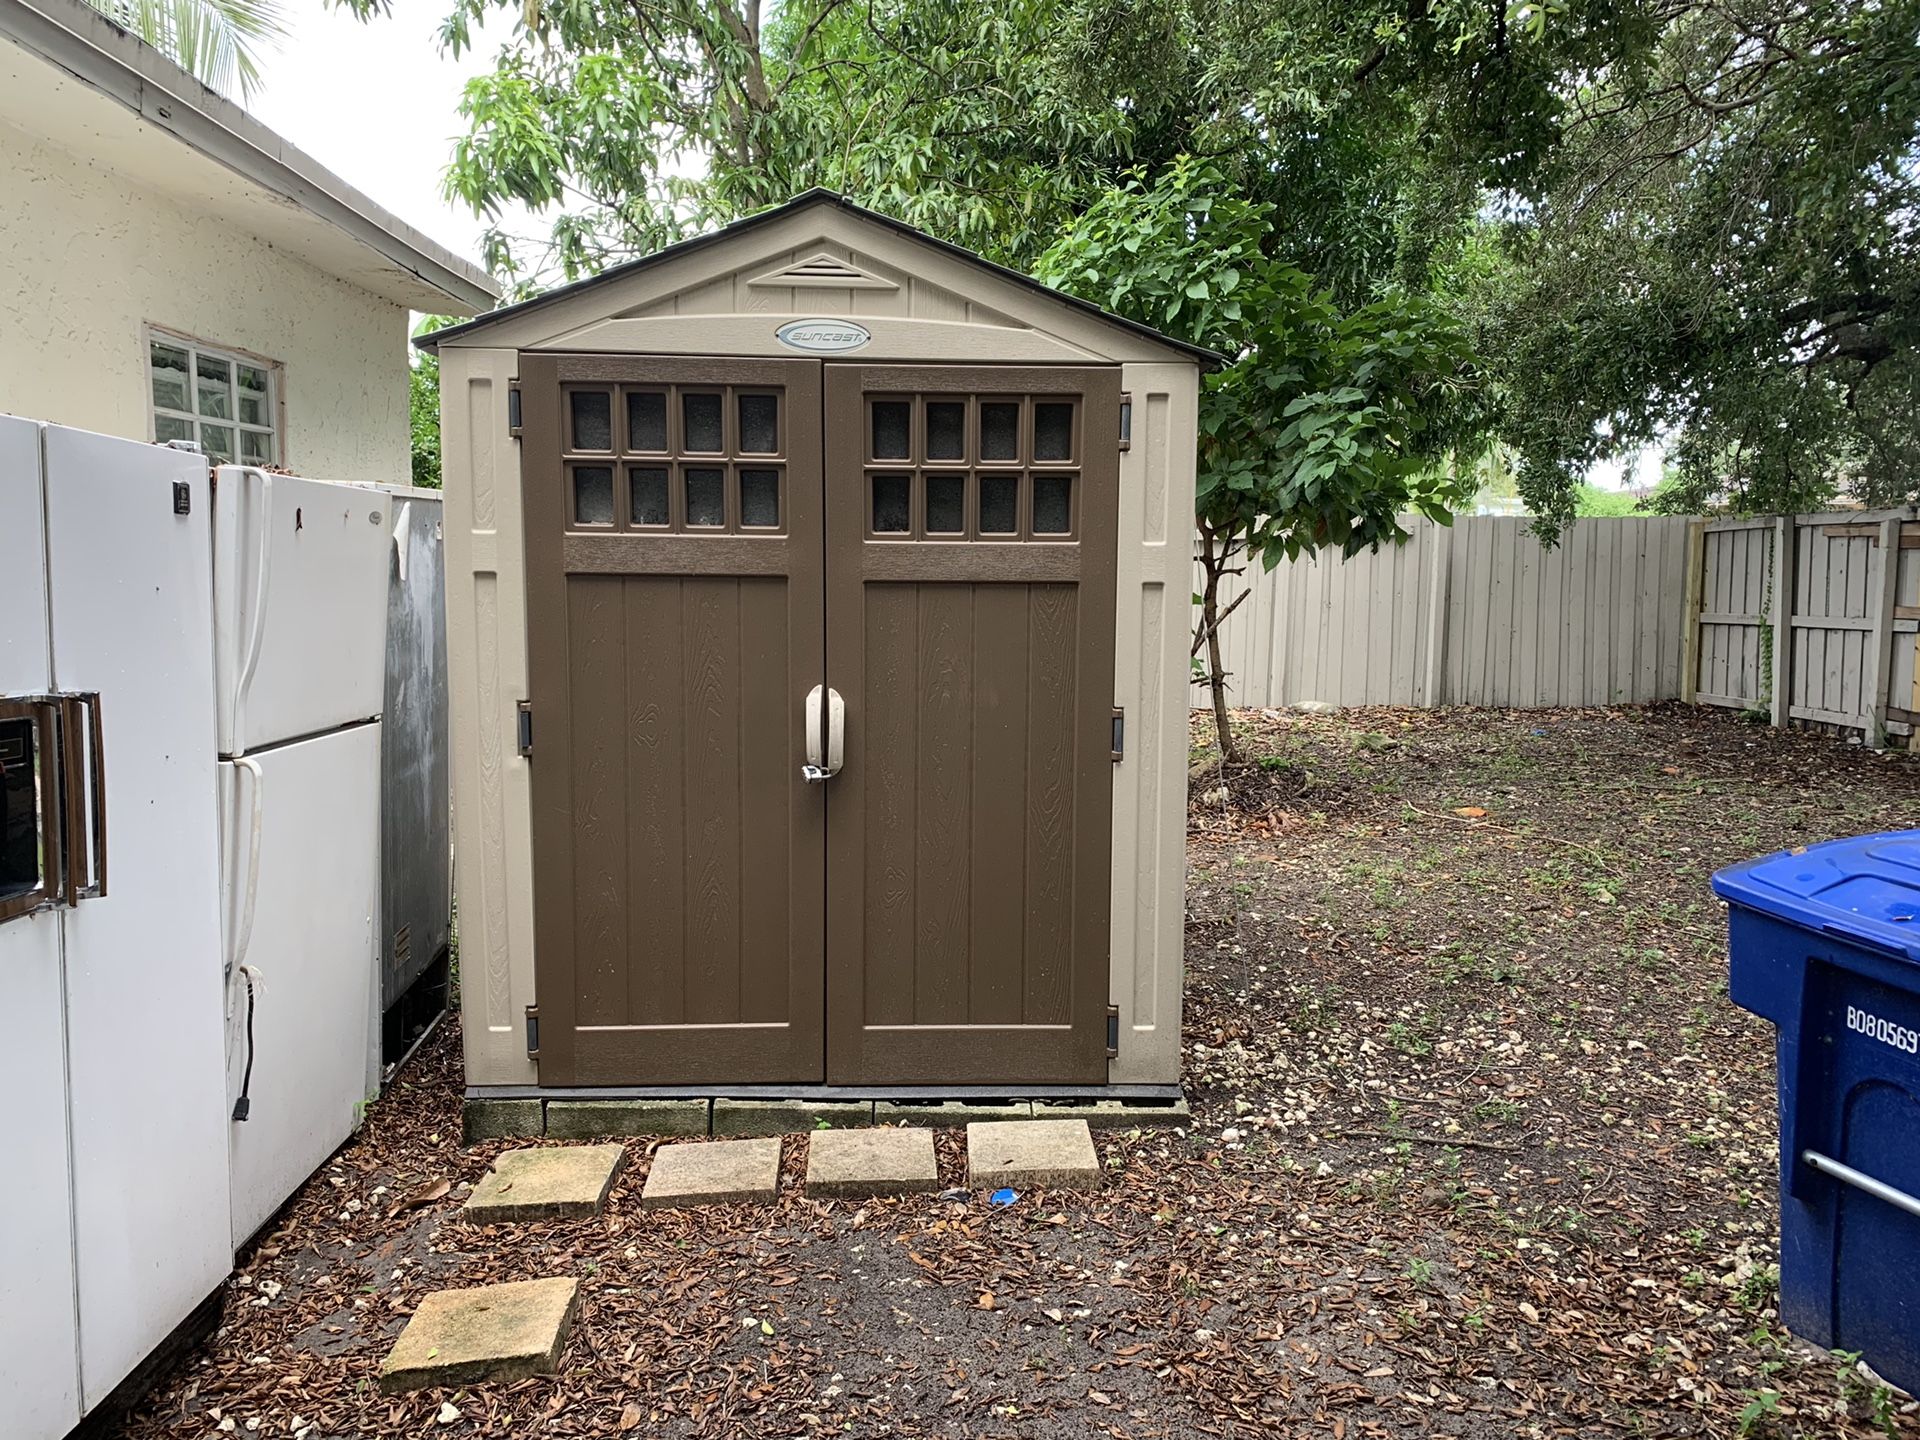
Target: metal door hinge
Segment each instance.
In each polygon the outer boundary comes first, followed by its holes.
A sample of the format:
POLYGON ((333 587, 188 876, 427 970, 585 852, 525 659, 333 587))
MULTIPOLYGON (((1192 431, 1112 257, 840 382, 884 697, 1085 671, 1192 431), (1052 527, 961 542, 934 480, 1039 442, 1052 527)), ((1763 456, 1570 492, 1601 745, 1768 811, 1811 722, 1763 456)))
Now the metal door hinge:
POLYGON ((509 384, 507 395, 508 419, 508 429, 510 437, 519 438, 522 434, 522 397, 519 381, 514 381, 509 384))
POLYGON ((533 746, 532 710, 530 700, 517 701, 517 753, 523 758, 530 758, 533 746))
POLYGON ((1119 420, 1118 449, 1123 452, 1130 450, 1132 437, 1133 405, 1131 392, 1123 392, 1120 400, 1119 420))
POLYGON ((537 1059, 539 1055, 539 1013, 537 1004, 526 1006, 525 1014, 527 1054, 530 1059, 537 1059))
POLYGON ((1118 1056, 1120 1028, 1120 1017, 1117 1005, 1108 1005, 1106 1012, 1106 1055, 1110 1058, 1118 1056))
POLYGON ((1111 760, 1117 763, 1124 759, 1125 724, 1123 707, 1114 707, 1112 714, 1111 745, 1111 760))

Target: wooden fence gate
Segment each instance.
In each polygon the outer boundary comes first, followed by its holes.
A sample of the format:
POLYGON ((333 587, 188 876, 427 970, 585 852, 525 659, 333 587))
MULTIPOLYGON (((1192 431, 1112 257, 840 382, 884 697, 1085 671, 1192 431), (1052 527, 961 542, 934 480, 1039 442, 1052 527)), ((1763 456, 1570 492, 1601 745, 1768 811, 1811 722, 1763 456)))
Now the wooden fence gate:
POLYGON ((1766 713, 1776 726, 1798 721, 1860 732, 1872 746, 1909 734, 1920 717, 1920 672, 1916 666, 1916 631, 1920 631, 1920 521, 1910 512, 1852 512, 1693 522, 1686 591, 1690 617, 1683 700, 1766 713))

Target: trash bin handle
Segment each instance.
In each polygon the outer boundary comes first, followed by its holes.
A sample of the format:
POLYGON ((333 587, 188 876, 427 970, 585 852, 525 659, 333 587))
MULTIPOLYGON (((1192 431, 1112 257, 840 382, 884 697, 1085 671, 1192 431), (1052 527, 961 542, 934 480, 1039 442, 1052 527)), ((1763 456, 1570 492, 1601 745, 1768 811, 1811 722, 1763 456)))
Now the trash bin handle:
POLYGON ((1801 1160, 1811 1168, 1852 1187, 1856 1188, 1914 1216, 1920 1217, 1920 1198, 1910 1194, 1834 1159, 1820 1152, 1809 1149, 1801 1152, 1801 1160))

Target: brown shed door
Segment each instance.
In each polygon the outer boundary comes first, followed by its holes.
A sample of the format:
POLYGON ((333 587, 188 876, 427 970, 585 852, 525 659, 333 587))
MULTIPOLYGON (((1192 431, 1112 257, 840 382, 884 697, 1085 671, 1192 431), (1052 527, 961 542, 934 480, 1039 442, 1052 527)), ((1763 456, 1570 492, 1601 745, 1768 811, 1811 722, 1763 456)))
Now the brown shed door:
POLYGON ((1097 1083, 1104 1080, 1111 809, 1111 716, 1119 383, 1116 369, 868 366, 792 361, 526 355, 522 375, 531 694, 535 937, 543 1085, 1097 1083), (807 692, 824 683, 844 699, 844 764, 831 780, 805 781, 807 692))
POLYGON ((847 704, 845 767, 828 785, 828 1079, 837 1083, 1103 1082, 1109 915, 1113 632, 1119 378, 1115 369, 910 367, 827 365, 827 676, 847 704))
POLYGON ((820 364, 810 361, 723 361, 526 355, 521 368, 529 645, 534 734, 532 830, 541 1083, 563 1085, 819 1081, 822 1059, 824 793, 803 781, 802 701, 823 672, 820 364))

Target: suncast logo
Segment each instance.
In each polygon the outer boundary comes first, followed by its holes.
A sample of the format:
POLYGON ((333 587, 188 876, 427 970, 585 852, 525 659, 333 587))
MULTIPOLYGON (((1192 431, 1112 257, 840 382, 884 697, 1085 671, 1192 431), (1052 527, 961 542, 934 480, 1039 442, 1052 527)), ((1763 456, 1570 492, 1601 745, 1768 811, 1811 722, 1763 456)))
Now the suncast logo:
POLYGON ((789 348, 814 353, 834 353, 859 349, 870 343, 872 336, 866 328, 850 321, 818 318, 790 321, 776 330, 776 338, 789 348))

